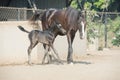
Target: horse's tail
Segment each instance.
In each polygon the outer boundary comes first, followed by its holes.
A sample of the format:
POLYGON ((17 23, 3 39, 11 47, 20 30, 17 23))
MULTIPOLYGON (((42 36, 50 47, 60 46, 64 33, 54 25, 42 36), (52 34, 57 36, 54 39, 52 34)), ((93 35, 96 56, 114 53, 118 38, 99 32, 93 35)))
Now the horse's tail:
POLYGON ((32 16, 29 21, 31 24, 34 24, 38 19, 40 15, 40 13, 39 15, 36 11, 32 16))
POLYGON ((24 32, 29 33, 31 33, 29 31, 25 30, 22 26, 18 26, 19 29, 24 32))
POLYGON ((41 20, 42 15, 44 14, 45 10, 41 11, 36 11, 29 20, 30 24, 34 25, 35 23, 36 25, 36 21, 41 20))

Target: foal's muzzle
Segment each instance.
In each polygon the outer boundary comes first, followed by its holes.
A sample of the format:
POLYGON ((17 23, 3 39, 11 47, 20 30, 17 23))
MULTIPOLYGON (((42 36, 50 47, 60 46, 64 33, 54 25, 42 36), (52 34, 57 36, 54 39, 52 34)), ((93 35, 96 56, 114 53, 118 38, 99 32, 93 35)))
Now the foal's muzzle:
POLYGON ((62 35, 65 35, 67 33, 65 29, 61 27, 63 26, 60 24, 57 25, 57 26, 60 30, 62 35))

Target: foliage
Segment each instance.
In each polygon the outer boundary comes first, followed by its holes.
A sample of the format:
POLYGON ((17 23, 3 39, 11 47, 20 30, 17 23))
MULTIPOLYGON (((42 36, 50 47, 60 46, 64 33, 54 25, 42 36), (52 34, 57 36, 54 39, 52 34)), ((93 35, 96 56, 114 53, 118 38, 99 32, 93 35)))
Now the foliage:
POLYGON ((98 37, 98 29, 99 25, 97 24, 98 23, 93 21, 93 17, 95 17, 95 16, 94 12, 93 14, 87 16, 87 25, 88 23, 87 28, 87 39, 89 43, 93 43, 92 39, 96 39, 94 38, 98 37))
POLYGON ((114 12, 112 11, 116 12, 120 12, 120 1, 118 0, 110 0, 110 5, 108 7, 108 11, 114 12))
POLYGON ((76 0, 73 0, 71 4, 71 5, 73 8, 77 8, 77 4, 76 0))
POLYGON ((118 15, 115 19, 111 18, 108 18, 107 22, 108 20, 108 23, 107 28, 108 26, 107 30, 108 32, 108 36, 109 34, 108 39, 111 44, 111 41, 114 46, 119 46, 120 44, 120 24, 119 20, 120 22, 120 17, 118 15))
POLYGON ((76 0, 72 0, 71 6, 75 8, 79 8, 79 5, 77 4, 79 4, 83 7, 84 5, 84 8, 88 10, 99 11, 105 11, 103 10, 110 11, 115 11, 120 12, 120 1, 118 0, 76 0), (78 1, 80 2, 78 3, 77 1, 78 1))
POLYGON ((112 43, 114 46, 118 46, 119 48, 120 44, 120 22, 114 31, 115 36, 112 41, 112 43))
MULTIPOLYGON (((88 12, 87 15, 87 38, 88 42, 93 43, 91 39, 95 39, 97 37, 99 38, 99 42, 100 44, 99 44, 100 46, 98 47, 102 48, 104 46, 100 43, 104 43, 104 36, 105 32, 104 34, 105 25, 104 23, 105 19, 105 15, 100 13, 99 15, 97 12, 105 12, 103 11, 107 12, 112 11, 116 12, 120 12, 120 2, 119 0, 73 0, 71 4, 71 6, 75 8, 79 8, 79 5, 79 4, 81 5, 85 7, 83 8, 87 10, 87 11, 92 11, 92 13, 90 13, 88 12), (76 1, 79 1, 79 3, 78 5, 78 2, 76 1), (84 4, 81 3, 84 2, 84 4)), ((118 46, 120 46, 120 18, 118 14, 118 16, 108 15, 106 21, 107 19, 107 34, 111 36, 107 36, 109 44, 110 43, 111 43, 112 40, 112 44, 118 46), (116 37, 113 39, 111 38, 116 37)))
POLYGON ((120 44, 120 33, 118 34, 116 34, 114 40, 113 38, 112 43, 114 46, 118 46, 119 48, 120 44))

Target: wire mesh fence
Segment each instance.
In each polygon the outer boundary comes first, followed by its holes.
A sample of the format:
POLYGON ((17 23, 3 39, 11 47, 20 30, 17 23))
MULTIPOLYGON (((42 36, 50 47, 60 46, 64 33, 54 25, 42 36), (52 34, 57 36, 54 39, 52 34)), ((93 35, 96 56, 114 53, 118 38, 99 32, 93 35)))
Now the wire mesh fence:
MULTIPOLYGON (((95 12, 87 11, 87 19, 86 17, 87 23, 87 38, 88 42, 92 43, 93 44, 98 43, 96 44, 98 48, 111 47, 112 47, 112 43, 111 45, 112 40, 115 36, 115 34, 114 33, 118 26, 119 28, 120 26, 120 13, 116 12, 95 12), (96 39, 97 37, 97 41, 96 39)), ((33 14, 33 9, 21 8, 15 8, 11 7, 13 8, 7 7, 0 7, 0 21, 24 21, 30 19, 33 14)))
POLYGON ((21 21, 28 20, 33 14, 33 9, 21 8, 15 8, 11 7, 13 8, 9 7, 0 7, 0 21, 21 21))
POLYGON ((96 41, 97 45, 98 50, 99 49, 103 49, 104 47, 106 48, 110 47, 109 48, 113 47, 113 46, 112 42, 116 35, 115 36, 115 32, 120 26, 120 20, 119 22, 120 18, 120 13, 116 12, 89 12, 88 10, 87 15, 87 29, 88 27, 87 32, 87 36, 88 34, 87 38, 88 42, 92 43, 93 45, 96 41), (97 41, 96 39, 97 37, 97 41))

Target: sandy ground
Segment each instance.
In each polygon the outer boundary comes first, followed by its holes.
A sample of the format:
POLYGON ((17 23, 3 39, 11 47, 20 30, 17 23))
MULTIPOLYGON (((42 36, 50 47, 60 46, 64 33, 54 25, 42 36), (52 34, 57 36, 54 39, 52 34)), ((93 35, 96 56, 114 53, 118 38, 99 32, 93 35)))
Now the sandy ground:
POLYGON ((98 52, 90 51, 86 54, 83 54, 79 57, 74 56, 74 61, 75 61, 73 65, 67 64, 64 61, 64 65, 51 64, 43 65, 35 65, 29 66, 25 64, 21 65, 14 65, 0 66, 0 80, 120 80, 120 50, 106 50, 104 51, 100 51, 98 52))

